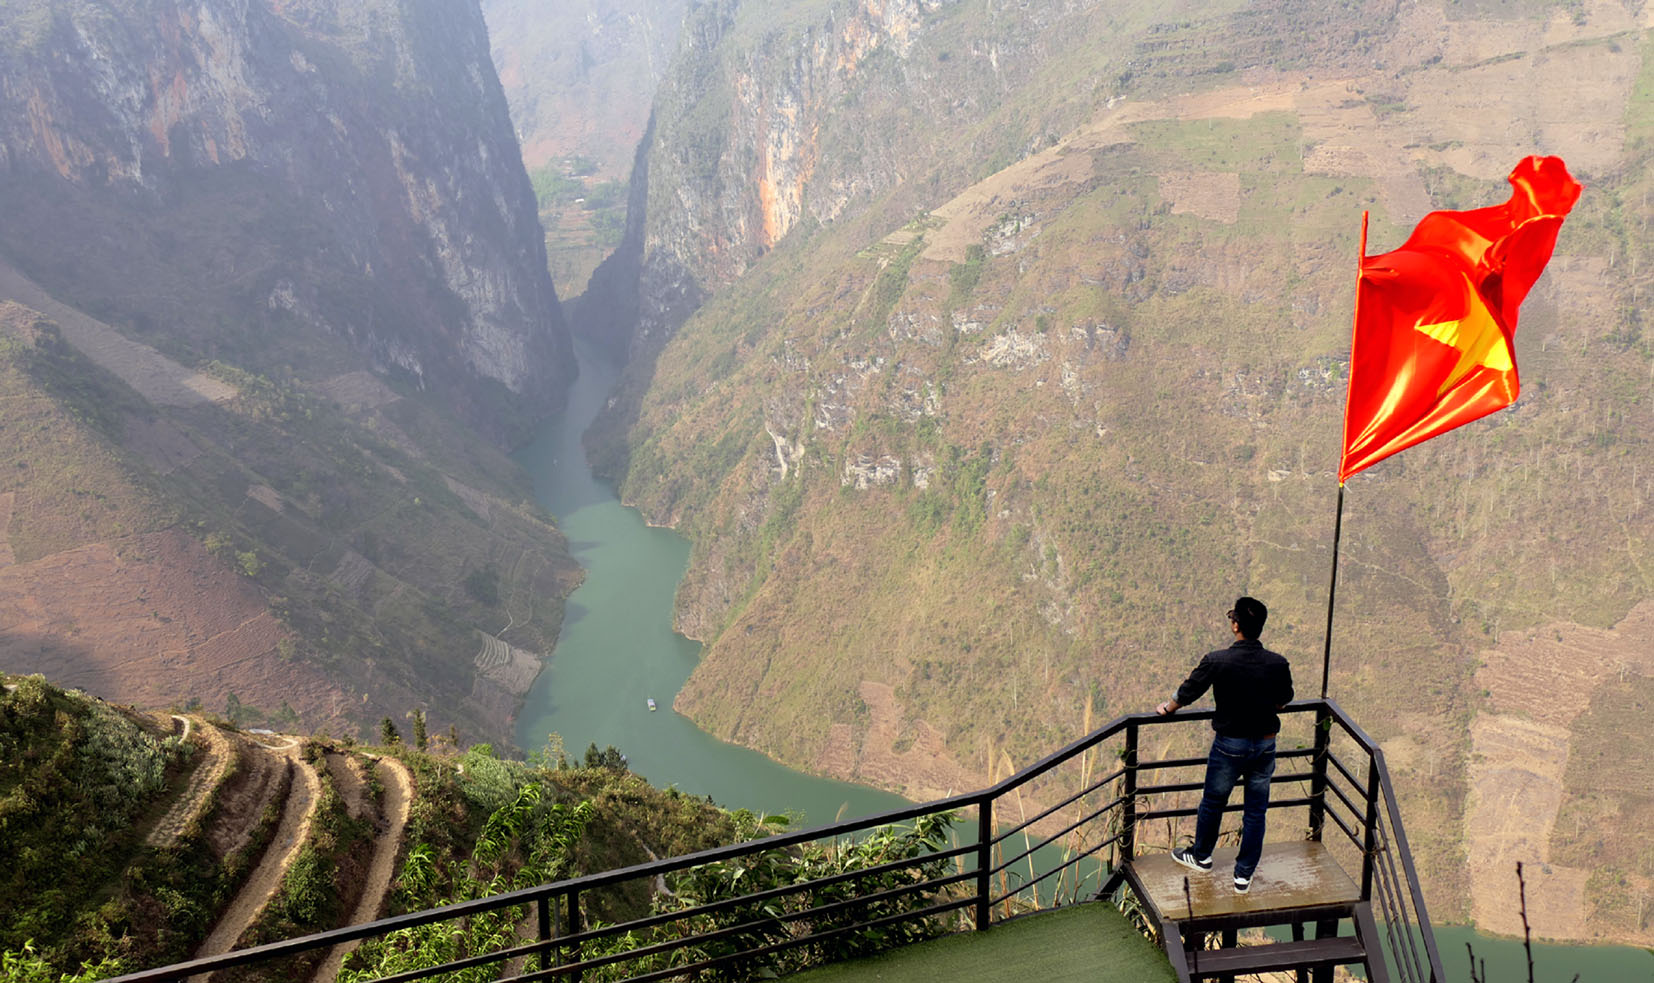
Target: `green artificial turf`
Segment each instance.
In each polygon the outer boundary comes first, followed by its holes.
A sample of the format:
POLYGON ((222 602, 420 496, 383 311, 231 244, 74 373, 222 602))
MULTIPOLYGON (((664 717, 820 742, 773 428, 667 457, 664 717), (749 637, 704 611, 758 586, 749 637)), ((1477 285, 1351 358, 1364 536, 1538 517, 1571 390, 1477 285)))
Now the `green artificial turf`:
POLYGON ((1136 932, 1119 911, 1107 904, 1089 903, 1014 919, 982 932, 968 932, 898 949, 876 956, 826 966, 790 977, 791 983, 947 983, 994 978, 1016 978, 1045 983, 1085 980, 1089 983, 1148 983, 1175 978, 1165 955, 1153 943, 1136 932))

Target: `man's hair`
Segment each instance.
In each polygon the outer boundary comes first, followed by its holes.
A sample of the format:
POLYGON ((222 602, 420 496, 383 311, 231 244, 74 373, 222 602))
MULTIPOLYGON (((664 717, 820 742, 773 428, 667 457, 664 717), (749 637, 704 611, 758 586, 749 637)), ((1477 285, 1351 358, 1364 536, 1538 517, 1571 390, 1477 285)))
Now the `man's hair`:
POLYGON ((1260 601, 1249 596, 1242 596, 1235 601, 1233 608, 1233 618, 1243 637, 1250 640, 1258 638, 1267 620, 1268 612, 1267 607, 1260 601))

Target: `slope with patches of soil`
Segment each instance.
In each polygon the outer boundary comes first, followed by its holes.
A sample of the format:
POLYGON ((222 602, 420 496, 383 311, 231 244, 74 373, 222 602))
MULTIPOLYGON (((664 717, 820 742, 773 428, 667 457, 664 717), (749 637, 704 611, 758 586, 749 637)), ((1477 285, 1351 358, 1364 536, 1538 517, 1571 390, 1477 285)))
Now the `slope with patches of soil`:
POLYGON ((0 367, 0 427, 18 438, 0 452, 0 662, 121 702, 147 706, 198 706, 247 721, 350 734, 368 722, 419 705, 450 708, 431 725, 508 743, 511 717, 557 631, 561 603, 578 576, 553 528, 523 505, 513 464, 362 372, 322 389, 341 403, 333 410, 312 396, 224 367, 217 371, 244 384, 213 389, 188 369, 56 299, 7 267, 0 266, 0 336, 9 340, 0 367), (501 634, 525 664, 506 683, 435 654, 470 645, 483 628, 501 634), (387 447, 380 436, 403 427, 418 435, 387 447))
MULTIPOLYGON (((1580 742, 1600 743, 1600 734, 1579 732, 1576 725, 1599 692, 1622 680, 1654 678, 1654 600, 1638 606, 1613 631, 1557 622, 1532 631, 1505 633, 1498 648, 1485 652, 1476 679, 1487 691, 1491 711, 1478 716, 1471 727, 1470 800, 1465 817, 1465 840, 1471 880, 1472 912, 1480 929, 1517 936, 1523 928, 1514 905, 1516 862, 1524 862, 1532 930, 1537 936, 1561 939, 1599 938, 1644 945, 1654 940, 1654 932, 1634 923, 1614 932, 1593 916, 1592 867, 1554 861, 1553 854, 1579 855, 1567 847, 1584 838, 1582 829, 1556 830, 1564 807, 1590 803, 1592 809, 1648 794, 1643 790, 1605 788, 1601 777, 1571 766, 1571 752, 1580 742)), ((1654 878, 1645 870, 1631 872, 1629 890, 1654 891, 1654 878)), ((1618 739, 1623 748, 1632 738, 1627 732, 1618 739)))

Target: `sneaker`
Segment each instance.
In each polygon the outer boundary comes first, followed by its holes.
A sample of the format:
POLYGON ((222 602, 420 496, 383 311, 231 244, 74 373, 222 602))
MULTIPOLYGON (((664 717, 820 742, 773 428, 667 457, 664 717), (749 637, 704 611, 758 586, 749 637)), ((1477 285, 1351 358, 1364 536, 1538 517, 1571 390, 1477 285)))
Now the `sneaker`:
POLYGON ((1251 883, 1251 877, 1243 877, 1236 875, 1233 880, 1235 892, 1239 894, 1244 894, 1248 893, 1251 883))
POLYGON ((1188 868, 1199 871, 1210 871, 1214 865, 1210 857, 1202 859, 1196 857, 1191 849, 1186 847, 1179 847, 1171 850, 1171 856, 1174 861, 1188 868))

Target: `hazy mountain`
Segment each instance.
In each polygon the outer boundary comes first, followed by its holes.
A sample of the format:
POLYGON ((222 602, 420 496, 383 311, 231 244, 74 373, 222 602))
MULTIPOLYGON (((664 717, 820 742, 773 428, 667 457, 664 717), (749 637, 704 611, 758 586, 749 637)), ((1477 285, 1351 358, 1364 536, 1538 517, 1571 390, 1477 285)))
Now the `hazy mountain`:
POLYGON ((0 349, 7 464, 0 485, 0 664, 11 671, 40 671, 118 702, 237 709, 239 718, 350 732, 428 704, 433 726, 509 743, 511 717, 560 627, 561 601, 579 577, 563 542, 500 446, 559 406, 575 365, 478 7, 371 2, 63 3, 0 2, 0 269, 0 349))
POLYGON ((492 404, 515 400, 537 414, 555 407, 572 370, 566 333, 545 264, 531 197, 476 7, 408 8, 388 3, 158 3, 48 3, 8 1, 0 137, 0 193, 7 206, 0 247, 15 265, 50 291, 151 338, 183 338, 202 354, 314 369, 309 338, 325 332, 370 357, 376 367, 440 395, 491 428, 503 426, 492 404))
POLYGON ((637 145, 645 130, 653 99, 676 47, 688 0, 577 0, 568 3, 545 0, 482 0, 494 59, 522 149, 523 161, 532 170, 569 156, 591 158, 594 175, 602 179, 627 178, 637 145))
POLYGON ((598 460, 651 521, 674 524, 696 544, 677 610, 681 627, 709 645, 678 706, 713 731, 803 767, 927 797, 983 783, 1006 752, 1019 764, 1073 736, 1091 708, 1101 718, 1162 700, 1201 651, 1224 643, 1223 610, 1241 592, 1262 596, 1274 610, 1265 638, 1295 660, 1301 694, 1317 691, 1360 214, 1372 211, 1371 253, 1393 248, 1428 209, 1503 202, 1507 171, 1526 153, 1560 153, 1588 187, 1517 335, 1525 392, 1515 408, 1385 462, 1350 483, 1330 692, 1386 743, 1436 916, 1511 931, 1510 868, 1517 858, 1546 863, 1530 890, 1546 936, 1650 940, 1637 900, 1654 888, 1644 847, 1654 802, 1628 771, 1654 754, 1641 720, 1653 688, 1654 349, 1639 312, 1649 273, 1646 199, 1654 156, 1654 20, 1637 4, 1145 4, 886 2, 720 3, 693 6, 633 186, 627 236, 586 295, 632 354, 621 396, 591 435, 598 460))

